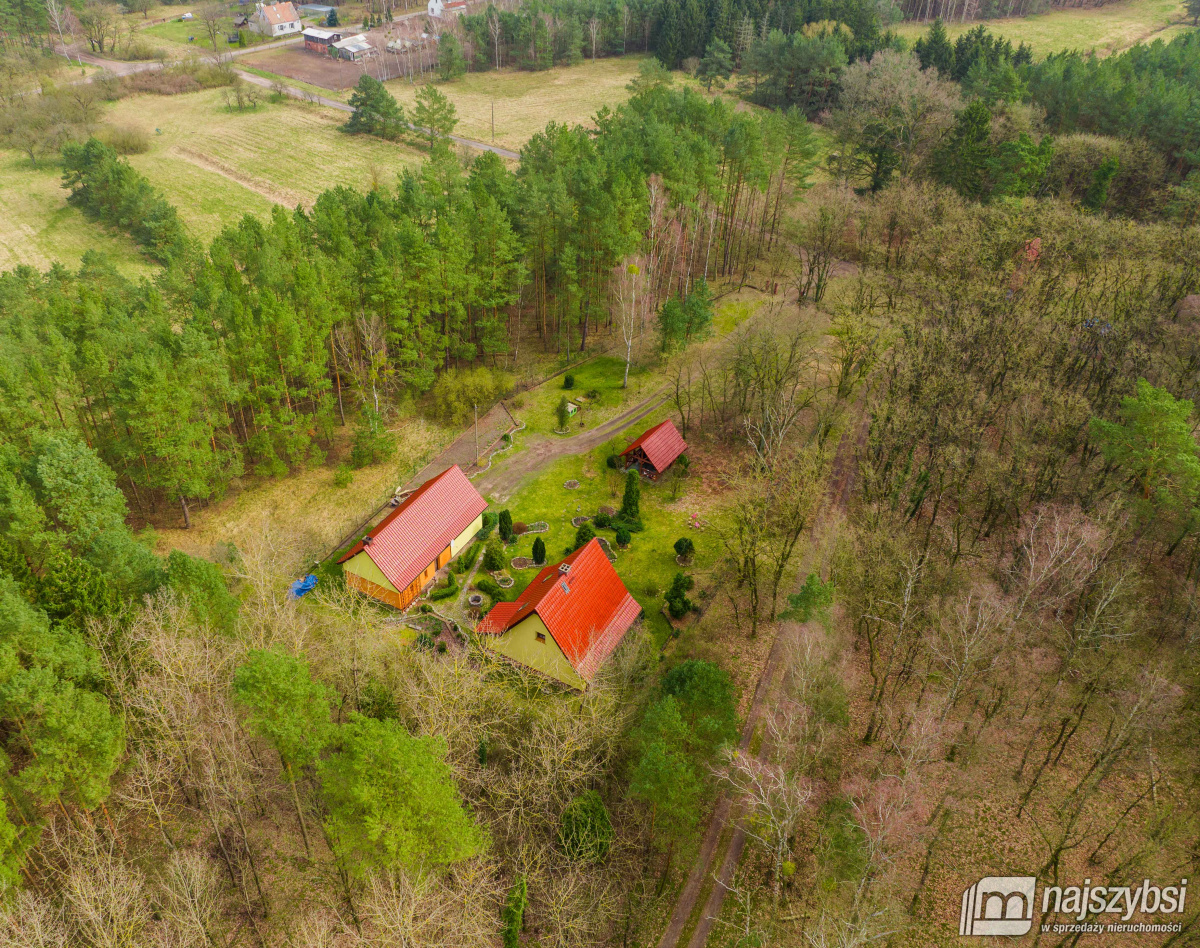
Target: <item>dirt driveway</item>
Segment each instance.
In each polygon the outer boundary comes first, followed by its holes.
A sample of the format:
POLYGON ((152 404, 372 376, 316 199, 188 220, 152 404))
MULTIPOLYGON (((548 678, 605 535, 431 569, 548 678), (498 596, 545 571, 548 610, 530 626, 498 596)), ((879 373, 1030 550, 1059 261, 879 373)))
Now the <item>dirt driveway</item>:
MULTIPOLYGON (((552 438, 541 435, 532 435, 521 452, 503 461, 474 479, 475 488, 484 496, 491 496, 498 504, 507 501, 525 481, 559 458, 578 455, 597 448, 627 426, 648 415, 667 401, 667 394, 656 393, 615 418, 573 437, 567 438, 552 438)), ((515 438, 520 442, 522 435, 516 434, 515 438)))

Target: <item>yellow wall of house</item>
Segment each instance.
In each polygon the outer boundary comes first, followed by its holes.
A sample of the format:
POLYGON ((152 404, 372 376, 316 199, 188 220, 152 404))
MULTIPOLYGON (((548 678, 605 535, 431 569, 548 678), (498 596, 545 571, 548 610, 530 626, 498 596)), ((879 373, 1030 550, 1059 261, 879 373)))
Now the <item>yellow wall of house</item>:
POLYGON ((457 556, 463 548, 467 546, 482 527, 483 518, 481 513, 460 535, 451 542, 450 547, 452 557, 457 556))
POLYGON ((370 558, 366 551, 362 551, 343 564, 343 571, 354 574, 376 585, 395 593, 399 592, 370 558))
POLYGON ((483 637, 486 644, 501 655, 532 668, 571 687, 581 691, 586 689, 587 684, 574 669, 540 618, 534 613, 500 636, 488 635, 483 637), (537 639, 539 633, 545 637, 544 642, 537 639))

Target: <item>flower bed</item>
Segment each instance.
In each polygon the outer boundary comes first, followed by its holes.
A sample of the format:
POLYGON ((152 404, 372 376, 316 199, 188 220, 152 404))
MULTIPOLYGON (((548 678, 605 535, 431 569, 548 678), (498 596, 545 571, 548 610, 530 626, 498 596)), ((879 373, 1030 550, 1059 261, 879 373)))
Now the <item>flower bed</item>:
POLYGON ((578 489, 580 485, 578 481, 573 479, 569 479, 564 484, 564 488, 570 490, 574 490, 578 489))
POLYGON ((549 531, 549 524, 544 521, 538 521, 528 525, 526 532, 529 533, 544 533, 549 531))
POLYGON ((588 522, 592 519, 590 516, 578 516, 573 518, 571 522, 573 526, 577 528, 588 522))
POLYGON ((617 558, 617 554, 613 551, 609 542, 606 537, 598 537, 597 540, 609 561, 614 563, 617 558))
POLYGON ((536 565, 531 558, 520 556, 522 557, 515 557, 511 562, 511 566, 513 569, 520 570, 528 569, 536 565))
POLYGON ((611 518, 615 516, 617 512, 615 508, 605 505, 599 507, 598 513, 611 518))
POLYGON ((511 576, 503 575, 498 575, 496 579, 497 584, 500 588, 505 589, 511 588, 515 584, 515 580, 511 576))

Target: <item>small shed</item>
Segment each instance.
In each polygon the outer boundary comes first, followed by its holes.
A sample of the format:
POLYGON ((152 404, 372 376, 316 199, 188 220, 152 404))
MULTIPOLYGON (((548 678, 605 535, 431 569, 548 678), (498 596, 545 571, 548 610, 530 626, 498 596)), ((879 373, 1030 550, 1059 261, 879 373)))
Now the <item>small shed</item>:
POLYGON ((375 49, 365 34, 358 34, 330 44, 331 54, 341 59, 353 62, 357 62, 375 55, 375 49))
POLYGON ((653 480, 666 471, 675 460, 687 450, 687 445, 671 420, 668 419, 642 433, 621 455, 626 461, 627 467, 636 467, 653 480))

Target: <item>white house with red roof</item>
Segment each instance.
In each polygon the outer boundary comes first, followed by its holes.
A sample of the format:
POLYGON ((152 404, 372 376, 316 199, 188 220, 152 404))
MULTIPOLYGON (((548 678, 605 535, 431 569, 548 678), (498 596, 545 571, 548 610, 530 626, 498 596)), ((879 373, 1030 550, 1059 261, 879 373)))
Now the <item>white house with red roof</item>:
POLYGON ((299 14, 290 0, 270 4, 256 3, 254 14, 249 17, 247 25, 252 31, 269 36, 283 36, 301 32, 302 26, 299 14))
POLYGON ((642 611, 622 582, 596 538, 556 565, 546 566, 514 602, 499 602, 479 623, 476 630, 484 645, 507 659, 529 667, 576 690, 585 691, 604 662, 609 658, 642 611))
POLYGON ((636 466, 651 479, 655 479, 669 468, 674 461, 687 450, 687 445, 671 420, 667 419, 644 432, 620 455, 626 459, 627 465, 636 466))
POLYGON ((465 547, 482 527, 482 514, 488 505, 456 464, 418 487, 356 545, 340 558, 347 584, 361 592, 401 609, 406 608, 434 578, 435 574, 465 547))

